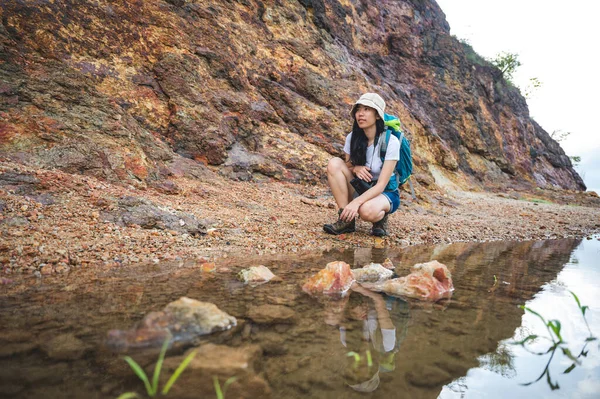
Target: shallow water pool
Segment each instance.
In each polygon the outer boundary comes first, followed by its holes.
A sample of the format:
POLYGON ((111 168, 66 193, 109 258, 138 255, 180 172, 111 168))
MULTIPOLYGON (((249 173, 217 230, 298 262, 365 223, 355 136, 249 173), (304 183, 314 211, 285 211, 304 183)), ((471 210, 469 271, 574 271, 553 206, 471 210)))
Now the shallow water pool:
MULTIPOLYGON (((358 248, 354 250, 292 256, 231 258, 218 263, 216 272, 208 272, 192 261, 93 271, 80 270, 59 278, 18 280, 1 288, 0 306, 0 397, 31 398, 113 398, 128 390, 144 394, 143 386, 118 354, 110 352, 103 343, 110 329, 129 329, 149 312, 161 310, 166 304, 183 296, 210 302, 239 319, 237 328, 203 337, 195 343, 207 347, 211 344, 245 354, 251 359, 244 370, 234 365, 217 369, 204 365, 203 374, 192 380, 186 369, 169 397, 215 397, 212 377, 218 377, 222 384, 230 376, 237 375, 225 398, 249 397, 312 398, 380 397, 409 398, 599 397, 600 393, 600 358, 598 341, 584 341, 591 335, 600 336, 600 300, 596 289, 600 284, 600 241, 594 240, 562 240, 523 242, 467 243, 395 249, 358 248), (364 295, 354 292, 343 299, 312 298, 300 290, 302 283, 332 260, 343 260, 358 268, 371 262, 381 262, 390 257, 399 276, 407 275, 412 264, 435 260, 445 263, 452 272, 455 289, 452 299, 433 304, 376 294, 364 295), (262 263, 283 279, 252 288, 236 280, 236 272, 242 268, 262 263), (254 322, 247 316, 264 303, 293 310, 291 319, 254 322), (538 355, 553 346, 550 333, 537 316, 517 306, 524 305, 548 320, 559 320, 564 341, 554 352, 538 355), (533 334, 541 337, 523 347, 511 343, 533 334), (569 290, 576 293, 582 305, 589 305, 585 320, 569 290), (569 349, 576 362, 563 353, 563 348, 569 349)), ((142 364, 152 366, 156 350, 128 353, 142 364)), ((171 349, 168 357, 180 355, 186 348, 171 349)))

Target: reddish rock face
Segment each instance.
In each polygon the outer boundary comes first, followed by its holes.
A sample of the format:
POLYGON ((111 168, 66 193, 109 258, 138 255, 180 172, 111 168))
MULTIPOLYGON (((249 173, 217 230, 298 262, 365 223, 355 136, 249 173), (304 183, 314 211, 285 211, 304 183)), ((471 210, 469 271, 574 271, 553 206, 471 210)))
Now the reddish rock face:
POLYGON ((251 179, 257 174, 283 180, 314 182, 324 179, 324 168, 331 155, 340 155, 345 134, 351 130, 348 109, 364 91, 379 92, 387 102, 387 112, 400 116, 412 145, 418 183, 434 188, 433 178, 453 179, 455 184, 469 186, 549 186, 580 190, 586 188, 560 146, 529 116, 527 104, 517 89, 504 82, 501 72, 451 36, 442 11, 433 0, 411 1, 301 0, 295 3, 251 0, 202 3, 183 1, 84 1, 4 2, 0 11, 3 22, 0 31, 0 157, 47 168, 56 168, 144 187, 162 179, 161 170, 184 157, 204 168, 209 164, 235 179, 251 179))
POLYGON ((310 294, 343 294, 348 290, 354 281, 353 275, 349 265, 342 261, 335 261, 327 264, 326 267, 310 278, 308 280, 302 287, 303 291, 310 294))

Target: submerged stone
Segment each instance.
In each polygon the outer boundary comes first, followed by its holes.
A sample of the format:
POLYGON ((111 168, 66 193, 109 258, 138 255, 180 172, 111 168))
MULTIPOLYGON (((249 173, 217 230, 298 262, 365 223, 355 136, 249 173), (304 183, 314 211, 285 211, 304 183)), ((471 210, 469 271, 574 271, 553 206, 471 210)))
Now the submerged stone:
POLYGON ((42 344, 42 349, 50 358, 60 360, 76 360, 81 358, 89 348, 85 344, 85 343, 72 334, 62 334, 42 344))
POLYGON ((183 296, 178 300, 168 304, 162 312, 150 312, 135 328, 128 330, 112 330, 108 332, 107 345, 111 350, 122 351, 130 349, 156 347, 160 347, 166 339, 170 337, 171 342, 188 343, 195 339, 196 337, 230 329, 237 324, 236 318, 221 310, 214 304, 195 300, 183 296))
MULTIPOLYGON (((196 351, 196 354, 174 385, 170 393, 173 397, 182 398, 214 397, 214 377, 219 381, 219 385, 223 388, 228 378, 235 376, 235 380, 227 389, 226 397, 239 398, 264 398, 270 396, 271 390, 267 382, 256 373, 255 366, 263 353, 259 345, 243 345, 239 347, 232 347, 207 343, 198 348, 191 349, 181 356, 170 357, 164 360, 162 377, 167 378, 172 374, 191 351, 196 351)), ((154 364, 147 370, 151 373, 154 368, 154 364)))
POLYGON ((281 323, 292 323, 295 318, 295 312, 289 307, 281 305, 276 305, 267 304, 263 305, 250 308, 248 312, 248 317, 256 323, 264 324, 281 323))
POLYGON ((437 301, 443 298, 450 298, 454 289, 450 272, 446 266, 435 260, 425 263, 415 264, 412 268, 412 272, 407 276, 376 283, 367 283, 363 284, 364 287, 375 291, 382 291, 389 295, 402 296, 423 300, 433 301, 437 301))

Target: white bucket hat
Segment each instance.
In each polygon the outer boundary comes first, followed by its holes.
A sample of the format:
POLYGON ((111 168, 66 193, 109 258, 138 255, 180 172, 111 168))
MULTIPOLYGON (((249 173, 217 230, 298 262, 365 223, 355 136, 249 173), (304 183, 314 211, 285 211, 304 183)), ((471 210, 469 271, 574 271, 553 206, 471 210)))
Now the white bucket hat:
POLYGON ((359 99, 353 106, 351 110, 351 114, 354 118, 355 109, 358 104, 364 105, 375 109, 379 115, 381 119, 384 119, 385 103, 382 97, 375 93, 364 93, 359 99))

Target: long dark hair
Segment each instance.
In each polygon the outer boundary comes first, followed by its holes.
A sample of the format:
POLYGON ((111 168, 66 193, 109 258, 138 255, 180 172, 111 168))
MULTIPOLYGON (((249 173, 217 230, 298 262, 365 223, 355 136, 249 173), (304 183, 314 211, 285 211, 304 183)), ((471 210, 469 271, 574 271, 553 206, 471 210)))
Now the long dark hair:
MULTIPOLYGON (((357 166, 366 164, 366 154, 368 146, 368 139, 363 129, 359 127, 355 117, 354 119, 350 148, 351 148, 350 155, 350 160, 352 164, 357 166)), ((376 146, 380 136, 385 130, 385 125, 383 119, 376 119, 376 134, 374 144, 376 146)))

